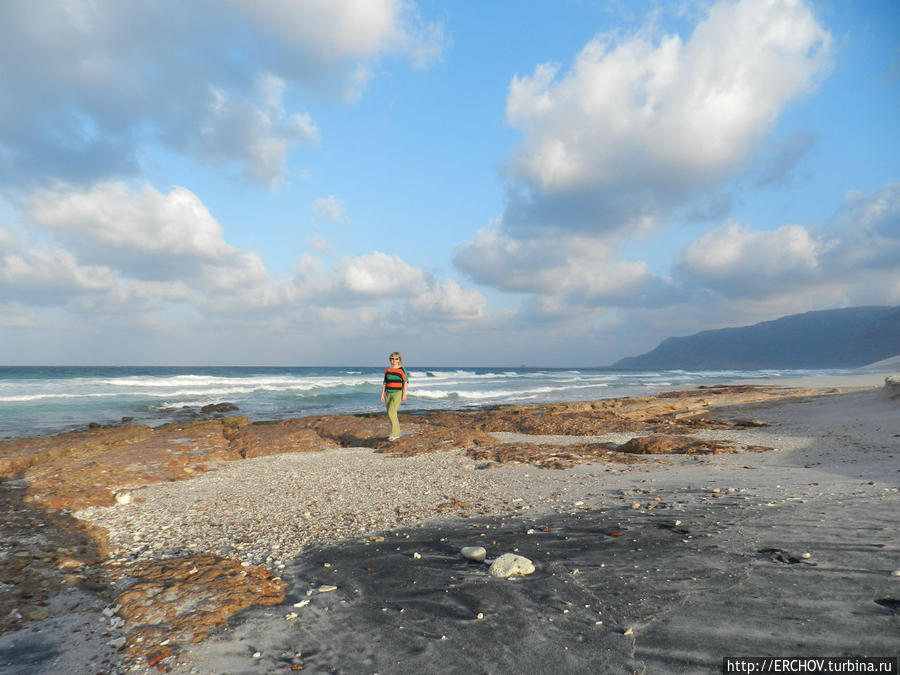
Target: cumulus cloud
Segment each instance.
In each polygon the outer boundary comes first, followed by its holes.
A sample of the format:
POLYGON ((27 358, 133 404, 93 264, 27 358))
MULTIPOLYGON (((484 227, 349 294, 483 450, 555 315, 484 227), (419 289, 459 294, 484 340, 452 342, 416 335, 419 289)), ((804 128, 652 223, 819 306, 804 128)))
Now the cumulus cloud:
POLYGON ((326 269, 321 260, 309 255, 303 257, 298 265, 297 284, 306 297, 313 299, 317 304, 338 303, 365 303, 380 298, 404 298, 411 297, 424 290, 428 283, 426 275, 420 270, 409 265, 397 256, 376 251, 370 254, 357 257, 344 257, 333 267, 326 269))
POLYGON ((62 305, 75 301, 86 307, 115 306, 129 313, 160 309, 172 303, 186 303, 202 314, 242 311, 247 314, 290 304, 299 295, 292 283, 272 278, 258 254, 233 247, 225 241, 222 227, 198 197, 186 188, 175 186, 165 194, 148 185, 134 187, 118 182, 105 182, 87 188, 59 185, 53 188, 36 190, 22 201, 23 212, 30 224, 55 240, 53 244, 40 243, 26 237, 17 239, 1 269, 8 293, 14 298, 41 297, 48 303, 62 305))
POLYGON ((685 249, 683 256, 683 268, 695 281, 723 292, 730 296, 753 296, 769 293, 774 289, 782 291, 788 286, 809 283, 821 278, 823 273, 818 259, 829 243, 819 241, 804 227, 797 225, 787 225, 772 231, 760 231, 735 223, 731 223, 707 232, 685 249))
POLYGON ((132 186, 119 182, 105 182, 87 188, 65 185, 35 190, 20 202, 22 219, 35 229, 0 228, 0 302, 19 303, 126 317, 145 322, 177 306, 197 316, 241 324, 260 320, 305 321, 309 313, 356 323, 388 322, 393 312, 406 311, 429 322, 469 320, 484 317, 487 302, 479 292, 464 289, 452 281, 439 282, 398 256, 377 251, 357 257, 345 257, 329 265, 309 253, 300 258, 294 279, 274 279, 257 253, 230 246, 220 224, 193 192, 177 185, 164 193, 149 185, 132 186))
POLYGON ((260 85, 259 103, 235 95, 220 87, 210 86, 208 99, 198 118, 196 132, 185 134, 182 139, 172 138, 173 145, 213 164, 226 165, 236 159, 243 162, 245 175, 256 182, 272 187, 283 177, 285 158, 291 145, 319 142, 319 131, 308 114, 286 114, 283 107, 283 80, 271 75, 263 77, 260 85))
POLYGON ((379 316, 388 323, 398 313, 430 321, 467 321, 484 318, 487 314, 487 301, 479 291, 461 288, 454 280, 437 281, 421 270, 410 265, 397 256, 376 251, 370 254, 356 257, 345 257, 329 268, 321 259, 306 254, 299 263, 294 283, 304 303, 332 321, 339 317, 347 317, 347 312, 354 312, 355 318, 371 324, 379 316))
POLYGON ((650 275, 644 261, 628 261, 615 259, 616 247, 613 242, 584 235, 576 235, 563 231, 551 231, 525 239, 517 239, 497 230, 478 230, 473 241, 457 246, 455 264, 479 283, 505 290, 532 294, 544 297, 566 297, 571 303, 593 305, 617 305, 659 301, 659 295, 665 291, 665 282, 650 275))
POLYGON ((729 223, 706 233, 686 247, 676 267, 680 280, 692 289, 723 298, 767 302, 799 297, 816 297, 821 303, 840 304, 878 304, 900 302, 900 183, 890 183, 871 195, 850 193, 844 205, 829 222, 817 227, 786 225, 770 232, 735 223, 729 223))
MULTIPOLYGON (((191 288, 183 281, 148 281, 129 279, 107 266, 84 264, 70 251, 40 242, 18 239, 0 258, 0 298, 16 303, 25 303, 33 307, 75 306, 101 313, 123 311, 138 313, 152 308, 159 309, 163 304, 189 301, 192 296, 191 288)), ((17 314, 25 316, 23 309, 17 314)))
POLYGON ((86 189, 64 186, 34 191, 26 201, 26 213, 34 224, 81 248, 111 249, 113 258, 120 252, 128 250, 146 253, 218 260, 232 249, 222 239, 222 228, 198 197, 185 187, 173 187, 165 195, 148 184, 137 190, 121 182, 104 182, 86 189))
POLYGON ((454 280, 447 280, 443 284, 435 285, 409 301, 410 307, 421 316, 455 320, 467 320, 478 319, 486 316, 487 303, 485 297, 479 292, 475 290, 464 290, 454 280))
POLYGON ((825 245, 800 227, 788 227, 769 235, 738 226, 720 228, 686 251, 678 280, 654 274, 643 260, 629 260, 620 253, 624 242, 671 225, 676 216, 720 222, 731 206, 726 182, 756 163, 764 181, 783 180, 816 140, 801 132, 777 144, 767 139, 785 106, 813 90, 830 65, 831 36, 816 19, 808 3, 798 0, 740 0, 710 4, 689 35, 661 34, 653 18, 633 34, 599 34, 582 48, 568 69, 554 63, 539 64, 531 74, 511 79, 505 112, 510 125, 522 132, 522 139, 509 158, 507 204, 498 225, 456 248, 455 264, 477 282, 503 290, 525 293, 530 308, 570 306, 574 312, 586 307, 661 307, 682 301, 703 284, 730 283, 734 290, 753 277, 751 260, 771 245, 780 246, 780 255, 763 261, 772 268, 766 276, 769 286, 815 276, 817 256, 825 245), (719 262, 730 255, 748 263, 746 268, 719 262))
POLYGON ((113 271, 103 266, 81 266, 71 253, 63 249, 34 245, 27 251, 10 252, 0 257, 0 294, 15 300, 25 300, 38 304, 57 304, 60 297, 69 297, 82 293, 114 291, 119 283, 113 271))
POLYGON ((356 98, 371 75, 371 64, 384 54, 396 53, 408 56, 417 67, 424 67, 439 59, 447 43, 441 24, 425 22, 411 4, 396 0, 308 0, 300 4, 289 0, 228 0, 250 23, 271 39, 277 47, 274 57, 279 70, 299 79, 335 79, 342 82, 344 93, 350 99, 356 98))
POLYGON ((315 200, 312 205, 312 213, 315 218, 319 220, 339 224, 349 224, 350 220, 346 213, 346 210, 343 203, 333 195, 315 200))
POLYGON ((508 227, 545 223, 554 216, 556 226, 591 231, 640 227, 657 212, 678 205, 682 200, 711 187, 737 169, 760 146, 786 104, 809 91, 828 64, 830 38, 805 3, 794 0, 745 0, 715 3, 687 40, 675 35, 656 36, 651 26, 632 36, 601 35, 588 42, 565 73, 558 64, 540 64, 530 76, 516 77, 511 81, 507 103, 507 120, 524 135, 512 156, 508 171, 516 187, 505 221, 508 227))
POLYGON ((272 187, 283 177, 285 155, 293 146, 317 141, 320 131, 306 110, 285 110, 285 88, 291 84, 299 88, 337 86, 358 96, 374 63, 385 54, 396 53, 420 65, 429 46, 436 57, 444 47, 440 27, 425 24, 408 4, 393 0, 361 0, 289 2, 285 0, 158 2, 123 3, 112 0, 7 0, 0 25, 0 87, 5 93, 0 109, 0 181, 9 188, 53 179, 87 182, 138 173, 140 151, 151 142, 215 165, 234 165, 249 179, 272 187))

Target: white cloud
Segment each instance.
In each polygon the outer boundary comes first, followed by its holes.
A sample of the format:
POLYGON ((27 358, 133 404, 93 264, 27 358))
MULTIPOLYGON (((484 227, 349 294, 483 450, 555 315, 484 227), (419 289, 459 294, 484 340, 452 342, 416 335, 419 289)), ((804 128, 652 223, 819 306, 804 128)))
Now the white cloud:
POLYGON ((312 205, 312 213, 315 218, 319 220, 339 224, 350 224, 350 220, 346 213, 346 210, 343 203, 333 195, 315 200, 312 205))
POLYGON ((144 281, 125 278, 106 265, 84 265, 70 251, 39 242, 22 240, 0 257, 0 298, 36 306, 77 306, 97 313, 124 312, 138 314, 149 309, 158 308, 166 303, 190 301, 193 296, 190 287, 181 281, 144 281))
POLYGON ((707 232, 685 249, 682 263, 686 272, 696 281, 732 296, 753 296, 785 291, 786 286, 794 287, 798 284, 807 284, 821 278, 823 272, 819 264, 819 257, 829 246, 828 242, 817 241, 807 229, 798 225, 787 225, 772 231, 760 231, 734 223, 707 232))
POLYGON ((174 0, 128 3, 113 0, 5 0, 0 25, 0 90, 5 91, 0 113, 0 181, 8 188, 56 179, 89 182, 138 173, 140 152, 149 144, 157 144, 215 165, 233 166, 252 180, 272 187, 282 178, 286 154, 296 145, 318 140, 318 127, 304 109, 286 109, 286 88, 330 88, 357 98, 379 58, 396 53, 420 65, 426 52, 438 56, 444 44, 440 27, 423 23, 412 6, 398 0, 267 0, 185 3, 174 0))
POLYGON ((829 68, 831 38, 804 0, 742 0, 711 3, 689 35, 660 34, 653 16, 639 32, 598 35, 582 48, 569 69, 553 63, 539 64, 530 75, 512 78, 507 99, 507 121, 523 135, 509 159, 507 205, 497 228, 478 231, 472 240, 457 247, 454 263, 478 282, 501 290, 521 292, 535 316, 558 312, 566 305, 574 315, 588 307, 666 307, 709 284, 728 294, 766 295, 784 283, 807 284, 819 274, 818 257, 827 244, 803 228, 791 225, 775 233, 758 233, 749 228, 721 228, 688 248, 675 280, 653 272, 645 261, 625 259, 622 243, 670 224, 674 215, 721 219, 730 208, 726 182, 758 159, 761 150, 769 150, 768 182, 784 178, 815 139, 801 134, 775 148, 767 139, 786 106, 811 91, 829 68), (774 245, 778 252, 765 258, 764 252, 774 245))
POLYGON ((120 260, 119 253, 128 252, 157 256, 187 257, 202 260, 221 260, 233 251, 225 242, 221 226, 197 196, 184 187, 173 187, 166 195, 148 185, 136 190, 121 182, 106 182, 84 189, 67 186, 36 190, 26 201, 26 213, 34 224, 83 250, 106 251, 110 261, 120 260))
POLYGON ((524 239, 516 239, 494 230, 478 230, 473 241, 457 246, 455 264, 477 282, 504 290, 529 293, 545 298, 565 296, 577 305, 584 303, 613 305, 637 302, 640 295, 648 293, 661 282, 650 275, 645 262, 616 260, 616 247, 603 239, 559 231, 550 231, 524 239))
POLYGON ((211 87, 208 100, 198 119, 196 132, 186 135, 184 148, 212 163, 226 165, 237 157, 244 162, 244 173, 253 180, 268 186, 275 186, 283 176, 285 159, 290 146, 299 143, 315 143, 319 141, 319 131, 308 114, 286 115, 283 104, 284 81, 272 75, 265 75, 258 84, 260 105, 241 96, 235 96, 220 87, 211 87))
POLYGON ((631 36, 601 35, 582 48, 568 73, 555 64, 540 64, 531 75, 512 79, 507 102, 507 120, 524 135, 510 162, 510 176, 527 189, 524 208, 532 214, 507 213, 507 225, 539 216, 543 200, 569 199, 573 213, 568 214, 553 200, 558 226, 593 230, 623 228, 700 190, 709 188, 739 167, 760 145, 787 104, 809 90, 826 67, 831 37, 817 22, 806 4, 797 0, 744 0, 712 4, 708 14, 686 40, 672 34, 656 39, 651 28, 631 36), (573 203, 568 195, 578 195, 584 204, 573 203))
POLYGON ((358 98, 372 74, 372 65, 382 54, 406 54, 417 67, 425 67, 439 59, 447 44, 441 24, 423 22, 413 4, 396 0, 309 0, 299 3, 288 0, 229 0, 229 4, 238 9, 248 22, 270 38, 275 48, 278 69, 300 79, 340 81, 345 97, 350 100, 358 98))
POLYGON ((422 271, 410 266, 397 256, 392 256, 376 251, 371 254, 354 258, 344 258, 337 267, 336 279, 341 289, 351 293, 366 296, 408 297, 417 293, 426 285, 426 278, 422 271))
POLYGON ((310 255, 304 255, 298 264, 294 283, 303 304, 326 317, 331 322, 355 320, 371 325, 378 317, 389 324, 390 318, 400 312, 410 317, 404 323, 409 327, 417 324, 419 320, 457 322, 487 317, 487 301, 479 291, 461 288, 453 279, 437 282, 421 270, 409 265, 398 256, 376 251, 363 256, 343 258, 331 267, 327 267, 322 260, 310 255), (406 311, 396 302, 406 300, 406 311))
POLYGON ((0 258, 0 292, 4 295, 14 293, 14 299, 29 299, 37 303, 56 302, 58 296, 70 297, 75 294, 86 292, 114 291, 119 282, 112 270, 103 266, 81 266, 70 252, 43 245, 32 245, 29 250, 7 253, 0 258))
POLYGON ((447 280, 442 284, 434 286, 409 301, 410 307, 421 315, 447 320, 469 320, 482 318, 486 315, 487 301, 481 293, 475 290, 464 290, 454 280, 447 280))
POLYGON ((845 204, 828 224, 811 229, 798 225, 786 225, 772 231, 757 230, 745 225, 730 223, 704 234, 685 249, 677 268, 682 280, 691 286, 703 288, 721 297, 762 301, 803 297, 808 303, 814 296, 822 304, 874 304, 893 303, 900 300, 897 290, 900 283, 900 183, 890 183, 869 196, 851 192, 845 204))

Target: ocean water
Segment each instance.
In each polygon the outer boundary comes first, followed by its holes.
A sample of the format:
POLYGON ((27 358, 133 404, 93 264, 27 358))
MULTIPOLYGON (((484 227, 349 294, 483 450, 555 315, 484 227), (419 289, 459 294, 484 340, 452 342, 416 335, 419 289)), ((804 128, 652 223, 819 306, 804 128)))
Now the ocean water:
MULTIPOLYGON (((230 415, 246 415, 253 421, 283 419, 318 414, 341 414, 383 411, 379 398, 384 367, 0 367, 0 438, 38 436, 85 428, 90 423, 120 423, 125 416, 150 427, 190 418, 207 404, 230 403, 239 408, 230 415)), ((622 371, 598 369, 484 368, 411 368, 406 410, 461 410, 507 403, 522 404, 586 400, 649 395, 668 389, 765 378, 792 377, 851 373, 855 371, 764 370, 744 371, 622 371)))

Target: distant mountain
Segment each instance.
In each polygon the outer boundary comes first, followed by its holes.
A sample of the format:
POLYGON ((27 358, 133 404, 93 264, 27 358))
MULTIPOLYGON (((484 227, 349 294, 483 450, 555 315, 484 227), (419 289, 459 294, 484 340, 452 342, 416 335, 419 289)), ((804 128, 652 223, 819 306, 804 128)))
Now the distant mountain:
POLYGON ((859 307, 803 313, 743 327, 703 331, 687 337, 668 338, 651 351, 643 355, 621 359, 612 367, 627 369, 749 369, 772 368, 857 368, 900 354, 900 306, 894 307, 859 307))

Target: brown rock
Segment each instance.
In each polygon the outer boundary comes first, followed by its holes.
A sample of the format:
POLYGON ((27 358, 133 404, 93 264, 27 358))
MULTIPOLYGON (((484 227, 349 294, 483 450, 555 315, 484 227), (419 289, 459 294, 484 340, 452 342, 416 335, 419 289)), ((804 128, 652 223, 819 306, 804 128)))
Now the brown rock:
POLYGON ((200 641, 213 629, 224 626, 231 616, 251 605, 271 605, 283 602, 286 583, 267 570, 257 567, 244 568, 239 561, 208 555, 138 563, 120 570, 118 574, 138 580, 118 597, 116 602, 122 606, 117 613, 125 620, 128 631, 126 649, 131 653, 153 659, 160 654, 160 643, 169 640, 172 646, 167 652, 177 645, 200 641))
POLYGON ((231 446, 243 459, 292 452, 305 452, 320 451, 337 447, 335 443, 323 437, 313 429, 307 428, 296 420, 287 420, 282 422, 262 424, 254 424, 243 427, 231 437, 231 446))
POLYGON ((772 449, 761 446, 742 446, 730 441, 707 440, 697 439, 687 436, 652 435, 644 437, 636 437, 617 448, 618 452, 640 454, 728 454, 751 450, 756 452, 772 449))

